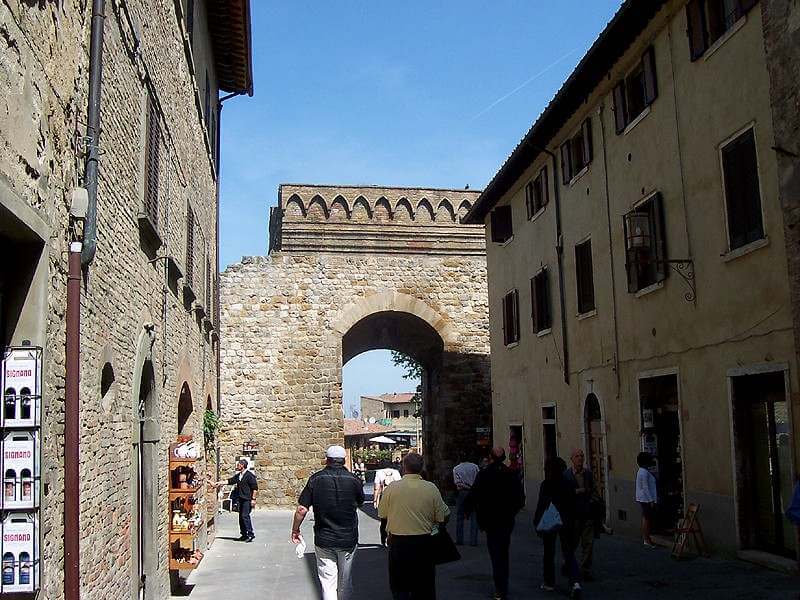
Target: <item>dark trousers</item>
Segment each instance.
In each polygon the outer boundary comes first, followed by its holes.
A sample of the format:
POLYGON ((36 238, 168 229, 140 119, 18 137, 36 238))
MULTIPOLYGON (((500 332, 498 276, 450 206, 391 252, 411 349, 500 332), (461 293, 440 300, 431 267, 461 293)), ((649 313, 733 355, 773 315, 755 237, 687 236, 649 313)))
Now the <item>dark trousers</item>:
POLYGON ((575 546, 574 541, 574 529, 572 524, 568 524, 555 533, 543 533, 542 537, 544 545, 544 556, 543 573, 544 583, 552 586, 555 582, 555 553, 556 537, 560 538, 562 554, 570 585, 578 580, 579 575, 577 562, 574 555, 575 546))
POLYGON ((394 600, 436 600, 435 569, 431 553, 431 535, 400 536, 391 535, 389 539, 389 581, 392 594, 394 600))
POLYGON ((503 597, 507 595, 509 582, 510 542, 513 529, 513 521, 511 524, 491 527, 486 529, 486 542, 492 566, 495 592, 503 597))
POLYGON ((239 527, 241 536, 246 537, 253 537, 254 535, 252 523, 250 514, 252 505, 251 500, 243 500, 239 499, 239 527))

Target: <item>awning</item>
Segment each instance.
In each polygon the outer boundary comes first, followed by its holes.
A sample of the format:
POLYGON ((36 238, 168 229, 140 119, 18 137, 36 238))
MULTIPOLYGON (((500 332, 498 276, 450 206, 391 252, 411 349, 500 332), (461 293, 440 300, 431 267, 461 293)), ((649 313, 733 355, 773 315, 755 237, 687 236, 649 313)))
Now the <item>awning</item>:
POLYGON ((385 436, 378 436, 376 437, 368 439, 370 440, 368 441, 373 442, 381 444, 394 444, 397 442, 396 441, 392 439, 385 436))

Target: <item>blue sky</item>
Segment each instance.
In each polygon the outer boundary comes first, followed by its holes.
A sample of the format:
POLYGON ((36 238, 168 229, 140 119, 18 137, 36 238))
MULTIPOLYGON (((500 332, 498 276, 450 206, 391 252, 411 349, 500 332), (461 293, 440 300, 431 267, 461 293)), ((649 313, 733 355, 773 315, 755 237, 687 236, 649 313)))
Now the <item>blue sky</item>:
MULTIPOLYGON (((251 2, 255 96, 226 101, 222 119, 220 251, 222 269, 246 255, 266 254, 269 207, 275 205, 279 183, 376 184, 479 189, 486 185, 620 5, 620 0, 475 0, 380 2, 341 0, 335 2, 258 0, 251 2)), ((385 368, 388 353, 374 352, 353 361, 345 369, 345 395, 351 397, 349 380, 363 382, 357 372, 367 378, 371 393, 403 391, 410 385, 385 368)))

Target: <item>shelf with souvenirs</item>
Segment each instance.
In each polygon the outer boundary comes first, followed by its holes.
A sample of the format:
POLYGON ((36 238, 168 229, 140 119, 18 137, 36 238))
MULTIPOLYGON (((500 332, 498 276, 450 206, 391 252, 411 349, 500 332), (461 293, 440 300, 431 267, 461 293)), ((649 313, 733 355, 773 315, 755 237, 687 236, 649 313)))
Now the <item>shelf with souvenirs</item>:
POLYGON ((199 449, 191 436, 179 436, 177 441, 169 446, 169 475, 168 479, 169 509, 169 565, 171 570, 195 569, 204 555, 198 547, 198 536, 204 524, 204 510, 203 478, 198 469, 199 449))

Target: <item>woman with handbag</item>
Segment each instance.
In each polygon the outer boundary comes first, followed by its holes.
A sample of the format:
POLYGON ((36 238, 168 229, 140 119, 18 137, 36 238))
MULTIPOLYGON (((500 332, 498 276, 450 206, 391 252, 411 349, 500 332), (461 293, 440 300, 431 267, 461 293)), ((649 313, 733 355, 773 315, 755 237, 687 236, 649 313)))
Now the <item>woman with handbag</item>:
POLYGON ((570 597, 579 598, 582 591, 581 585, 578 581, 579 571, 575 556, 574 524, 575 514, 575 485, 563 477, 567 466, 560 457, 552 457, 545 462, 545 480, 541 483, 534 521, 536 532, 542 538, 544 546, 543 569, 543 583, 540 588, 544 591, 553 591, 555 587, 555 554, 556 538, 560 538, 562 554, 569 580, 570 597))

